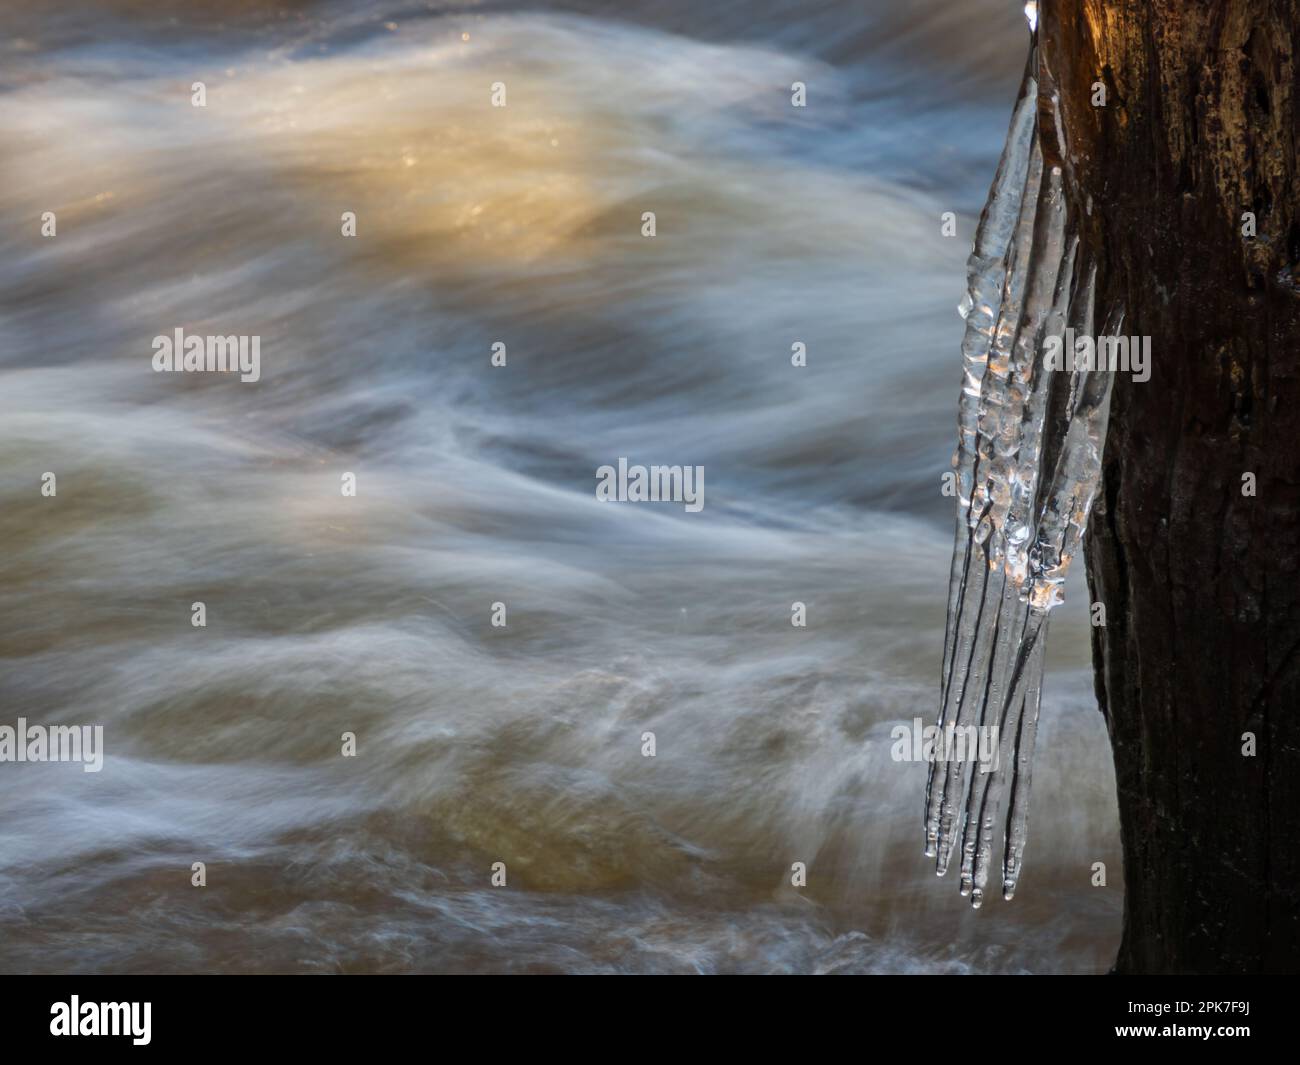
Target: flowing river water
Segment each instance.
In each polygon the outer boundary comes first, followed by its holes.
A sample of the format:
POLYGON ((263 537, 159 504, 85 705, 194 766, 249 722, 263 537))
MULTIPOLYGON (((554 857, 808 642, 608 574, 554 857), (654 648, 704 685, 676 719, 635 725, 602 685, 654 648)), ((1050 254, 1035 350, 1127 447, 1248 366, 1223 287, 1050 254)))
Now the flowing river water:
POLYGON ((891 728, 936 715, 954 501, 940 493, 955 437, 964 262, 1005 131, 1027 44, 1023 14, 1004 0, 871 3, 759 0, 440 4, 7 1, 0 20, 0 723, 103 725, 104 766, 0 763, 0 969, 6 971, 1103 972, 1118 945, 1122 890, 1110 753, 1092 693, 1086 590, 1078 576, 1054 621, 1025 872, 1016 899, 974 912, 921 854, 925 764, 892 759, 891 728), (174 331, 261 336, 261 378, 152 372, 152 340, 174 331), (705 507, 596 501, 596 469, 618 461, 704 466, 705 507), (356 213, 357 237, 341 236, 342 212, 356 213), (791 107, 793 82, 807 85, 807 107, 791 107))

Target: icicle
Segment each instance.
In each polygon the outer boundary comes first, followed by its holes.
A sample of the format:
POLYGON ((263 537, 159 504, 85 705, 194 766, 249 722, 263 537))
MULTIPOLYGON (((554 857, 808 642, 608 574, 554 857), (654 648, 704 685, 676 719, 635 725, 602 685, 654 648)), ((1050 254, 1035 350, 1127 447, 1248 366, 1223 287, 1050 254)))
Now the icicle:
POLYGON ((935 857, 937 874, 943 875, 961 838, 961 892, 981 906, 999 842, 1004 842, 1003 896, 1012 898, 1021 872, 1049 610, 1060 602, 1064 576, 1080 544, 1100 475, 1111 379, 1108 369, 1073 370, 1068 378, 1045 364, 1042 353, 1048 337, 1064 338, 1067 323, 1081 334, 1092 329, 1096 267, 1077 235, 1069 207, 1070 168, 1055 83, 1033 49, 969 265, 957 449, 958 510, 942 671, 939 729, 925 800, 926 855, 935 857), (966 773, 969 750, 953 750, 957 737, 987 754, 987 735, 996 735, 996 760, 966 773), (1009 796, 1005 823, 1001 820, 1003 799, 1009 796))
MULTIPOLYGON (((1004 589, 998 620, 998 635, 989 669, 989 692, 980 712, 980 728, 997 728, 999 766, 1004 755, 1002 738, 1018 725, 1023 696, 1015 694, 1015 685, 1024 669, 1017 653, 1030 639, 1029 606, 1022 592, 1028 575, 1029 543, 1035 532, 1037 474, 1041 457, 1041 438, 1049 403, 1049 387, 1052 376, 1038 356, 1044 336, 1063 331, 1078 243, 1077 238, 1070 238, 1068 252, 1061 258, 1066 220, 1060 169, 1053 168, 1040 210, 1036 249, 1041 252, 1042 267, 1034 274, 1025 303, 1024 320, 1017 341, 1017 387, 1023 396, 1020 424, 1009 428, 1018 434, 1018 441, 994 475, 1005 483, 1006 505, 1002 521, 1004 589)), ((968 797, 961 877, 962 893, 971 895, 973 906, 981 906, 994 844, 994 824, 1001 801, 1003 773, 994 771, 974 773, 968 797)))
MULTIPOLYGON (((976 233, 975 244, 967 264, 968 289, 959 310, 967 325, 962 345, 963 383, 959 403, 958 445, 952 461, 956 476, 959 511, 957 518, 959 534, 966 526, 971 497, 980 388, 1001 303, 1008 251, 1020 217, 1022 197, 1030 159, 1037 95, 1037 82, 1030 63, 1026 69, 1001 160, 976 233)), ((948 622, 943 679, 946 688, 951 669, 953 636, 966 560, 965 553, 955 552, 950 582, 948 622)))
POLYGON ((1003 870, 1003 896, 1008 902, 1013 898, 1017 884, 1027 835, 1028 806, 1033 758, 1040 704, 1043 661, 1046 639, 1047 615, 1043 615, 1039 631, 1034 634, 1026 677, 1026 692, 1018 723, 1014 731, 1013 757, 1010 764, 1011 778, 1010 784, 1011 794, 1006 833, 1007 837, 1003 870))
MULTIPOLYGON (((1000 538, 994 535, 988 501, 996 490, 989 477, 1000 435, 1002 408, 1015 401, 1007 385, 1015 336, 1019 325, 1032 244, 1042 164, 1036 141, 1030 157, 1015 237, 1009 252, 997 324, 992 337, 979 397, 973 482, 965 529, 957 532, 958 542, 965 538, 967 560, 954 627, 952 667, 941 713, 941 728, 969 729, 976 699, 981 699, 994 632, 983 621, 986 611, 994 611, 1002 596, 1002 576, 993 552, 1000 551, 1000 538)), ((936 871, 941 875, 946 871, 955 835, 954 824, 960 804, 957 798, 964 783, 964 762, 959 758, 934 763, 930 802, 938 825, 932 831, 937 845, 936 871)), ((932 832, 927 822, 927 838, 932 832)))
MULTIPOLYGON (((966 329, 962 347, 963 383, 959 403, 959 440, 953 459, 958 492, 957 541, 950 577, 948 617, 942 678, 941 731, 948 719, 950 700, 960 700, 960 691, 949 695, 954 660, 968 661, 977 620, 969 614, 972 569, 981 585, 986 571, 972 562, 973 527, 970 521, 981 389, 990 351, 1008 296, 1015 307, 1006 313, 1017 314, 1024 273, 1015 269, 1032 234, 1033 207, 1039 175, 1031 170, 1037 87, 1031 54, 1011 122, 1006 144, 978 230, 974 249, 968 263, 968 290, 962 306, 966 329)), ((933 856, 937 845, 943 789, 936 787, 938 763, 932 763, 927 787, 926 812, 926 854, 933 856)))
MULTIPOLYGON (((1071 390, 1075 398, 1071 417, 1039 523, 1037 541, 1031 551, 1033 577, 1028 595, 1031 605, 1043 611, 1049 610, 1063 601, 1063 585, 1067 570, 1080 546, 1099 484, 1114 372, 1106 368, 1079 370, 1071 390)), ((1118 336, 1123 326, 1123 312, 1111 315, 1103 335, 1118 336)))

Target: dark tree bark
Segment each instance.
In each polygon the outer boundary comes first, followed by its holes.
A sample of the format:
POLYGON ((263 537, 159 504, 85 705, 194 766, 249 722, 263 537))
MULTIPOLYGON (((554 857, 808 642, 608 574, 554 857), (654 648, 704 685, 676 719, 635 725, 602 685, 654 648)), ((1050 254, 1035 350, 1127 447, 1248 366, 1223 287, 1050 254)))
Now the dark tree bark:
POLYGON ((1105 604, 1107 625, 1094 630, 1096 688, 1113 746, 1125 867, 1125 916, 1118 972, 1275 972, 1300 970, 1300 421, 1300 180, 1297 174, 1299 0, 1046 0, 1040 28, 1043 55, 1059 82, 1080 204, 1092 201, 1086 233, 1101 254, 1099 309, 1118 301, 1126 310, 1124 334, 1151 336, 1153 371, 1145 384, 1121 373, 1115 381, 1103 484, 1086 544, 1092 598, 1105 604), (1243 236, 1243 212, 1254 212, 1258 235, 1243 236), (1106 106, 1093 106, 1093 84, 1106 84, 1106 106), (1256 736, 1256 756, 1243 755, 1244 733, 1256 736), (1256 478, 1255 495, 1242 494, 1245 473, 1256 478))

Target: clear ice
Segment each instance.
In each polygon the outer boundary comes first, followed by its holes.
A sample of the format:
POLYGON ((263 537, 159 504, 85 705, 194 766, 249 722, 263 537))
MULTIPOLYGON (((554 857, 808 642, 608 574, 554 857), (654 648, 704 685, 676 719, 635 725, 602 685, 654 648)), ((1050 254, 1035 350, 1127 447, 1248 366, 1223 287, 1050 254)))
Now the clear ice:
MULTIPOLYGON (((1050 370, 1041 357, 1046 340, 1072 327, 1078 335, 1093 335, 1096 263, 1081 241, 1069 189, 1071 167, 1055 83, 1037 48, 1037 5, 1026 5, 1033 41, 1005 146, 967 265, 968 290, 959 310, 965 320, 955 469, 958 509, 950 583, 938 733, 972 736, 997 725, 997 755, 988 768, 967 758, 931 760, 925 811, 926 852, 942 877, 958 852, 961 891, 977 909, 982 904, 998 845, 1002 844, 1002 894, 1011 900, 1021 873, 1049 612, 1062 601, 1064 577, 1080 546, 1100 476, 1113 372, 1103 369, 1050 370)), ((1110 314, 1105 334, 1118 333, 1121 314, 1110 314)))

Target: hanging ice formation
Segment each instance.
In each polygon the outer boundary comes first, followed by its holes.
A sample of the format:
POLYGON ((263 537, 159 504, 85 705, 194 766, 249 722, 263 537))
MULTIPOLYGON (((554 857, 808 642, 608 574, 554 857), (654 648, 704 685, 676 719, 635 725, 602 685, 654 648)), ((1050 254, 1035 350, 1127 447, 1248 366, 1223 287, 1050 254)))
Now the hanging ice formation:
MULTIPOLYGON (((1002 843, 1002 893, 1011 900, 1021 871, 1049 611, 1062 600, 1065 573, 1079 548, 1099 479, 1113 373, 1080 360, 1081 369, 1048 368, 1042 356, 1046 340, 1072 327, 1078 336, 1092 336, 1096 261, 1081 239, 1077 213, 1070 199, 1071 169, 1056 86, 1038 51, 1036 5, 1026 5, 1034 40, 1006 143, 968 262, 968 291, 960 309, 965 321, 957 449, 953 459, 959 502, 951 573, 938 729, 926 797, 926 853, 944 876, 960 837, 960 890, 978 908, 1002 843), (963 753, 960 738, 979 736, 996 743, 996 757, 976 763, 963 753)), ((1119 333, 1118 313, 1107 320, 1105 335, 1119 333)))

